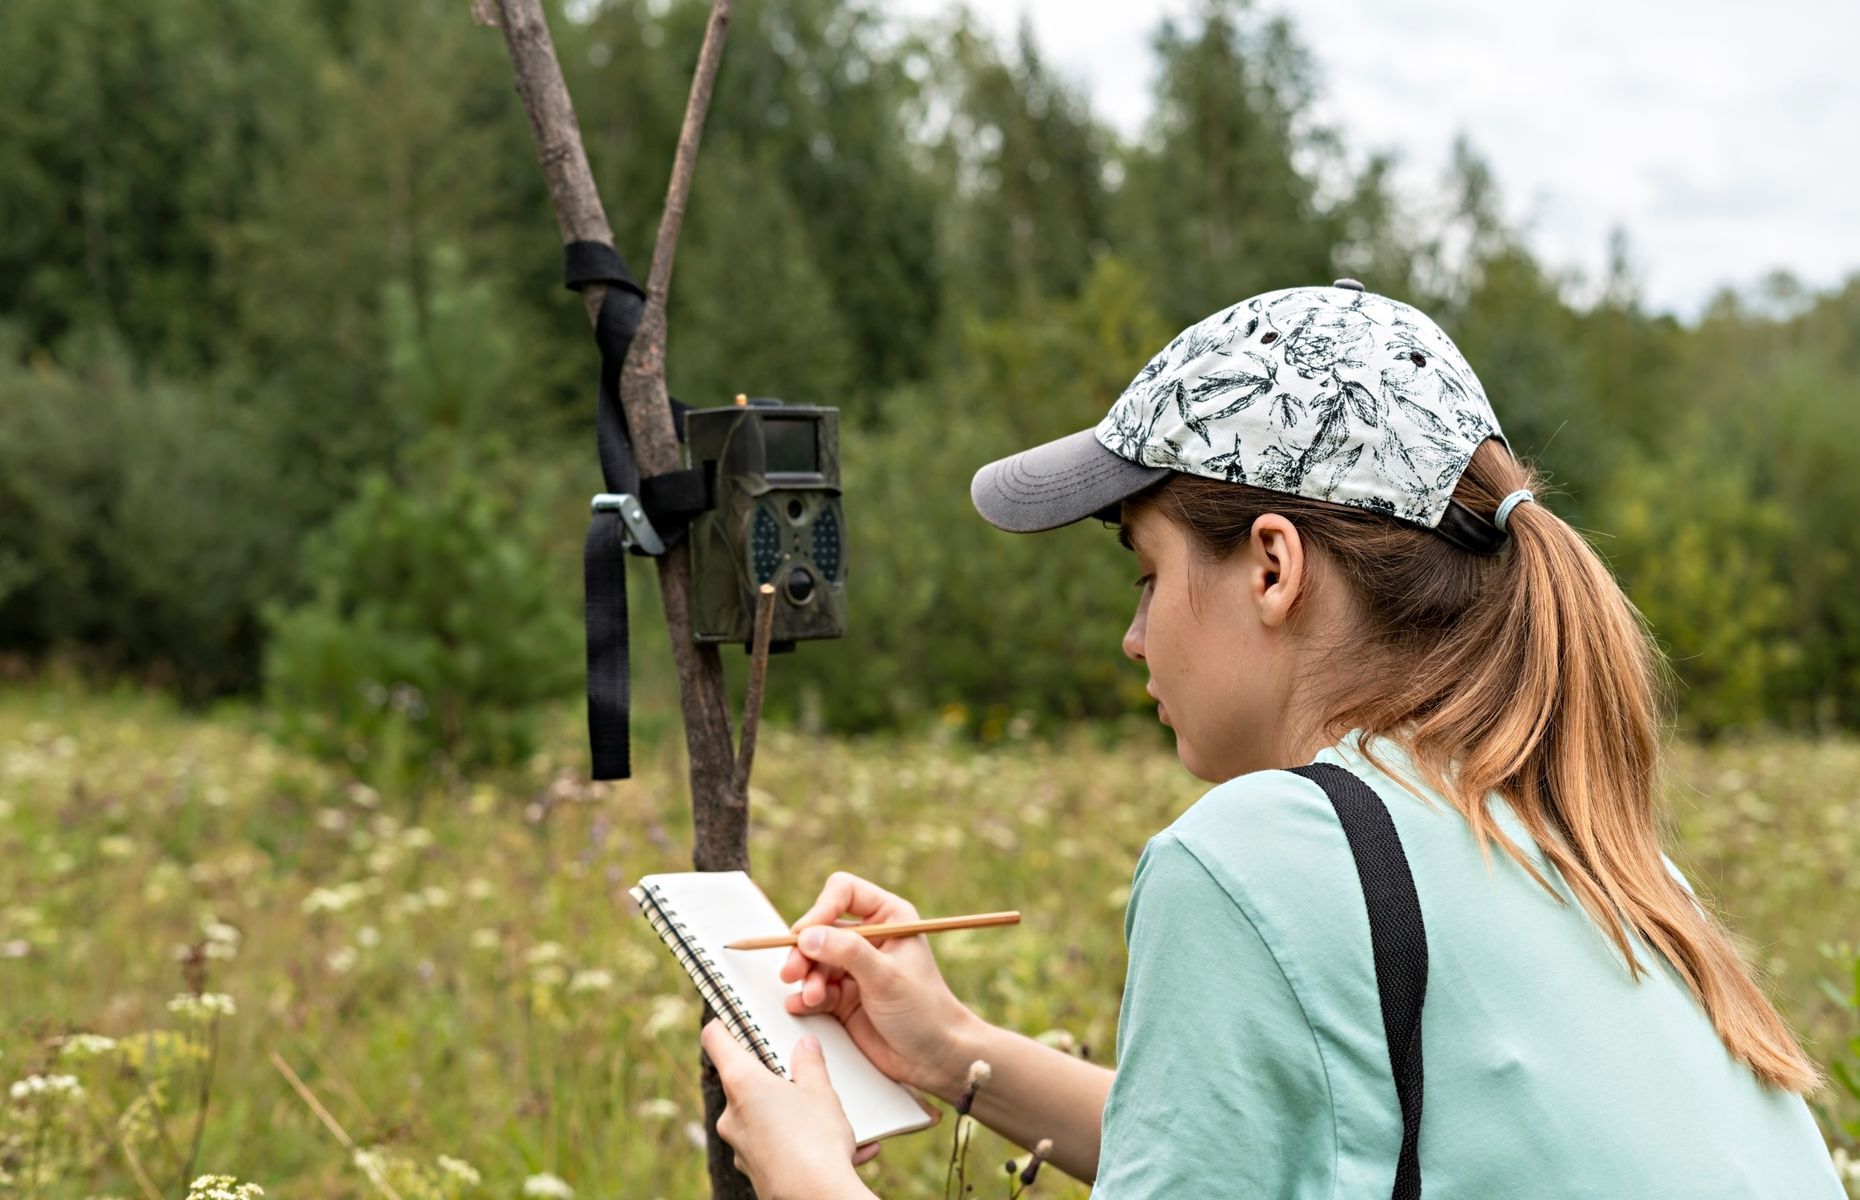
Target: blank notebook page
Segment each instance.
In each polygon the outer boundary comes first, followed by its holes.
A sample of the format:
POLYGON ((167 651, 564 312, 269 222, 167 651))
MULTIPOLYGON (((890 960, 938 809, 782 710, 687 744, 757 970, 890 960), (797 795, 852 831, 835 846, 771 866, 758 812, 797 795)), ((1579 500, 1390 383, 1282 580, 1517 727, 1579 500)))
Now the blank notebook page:
POLYGON ((645 876, 632 894, 650 915, 645 889, 683 929, 679 932, 708 959, 708 967, 733 993, 767 1042, 767 1052, 786 1076, 793 1045, 806 1034, 820 1042, 829 1076, 859 1144, 925 1127, 937 1121, 908 1090, 878 1070, 853 1042, 838 1019, 830 1015, 797 1016, 787 1012, 784 1001, 797 987, 778 978, 789 949, 782 947, 747 951, 722 949, 726 943, 755 937, 788 935, 791 929, 746 872, 680 872, 645 876))

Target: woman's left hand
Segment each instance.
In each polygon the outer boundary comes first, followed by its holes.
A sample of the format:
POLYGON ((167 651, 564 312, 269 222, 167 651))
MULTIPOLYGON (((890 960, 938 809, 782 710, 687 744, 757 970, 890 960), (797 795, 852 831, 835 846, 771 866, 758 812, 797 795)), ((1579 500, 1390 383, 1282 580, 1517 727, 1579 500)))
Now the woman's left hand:
POLYGON ((809 1036, 797 1043, 789 1058, 792 1080, 777 1075, 733 1038, 721 1020, 713 1019, 702 1028, 701 1045, 716 1067, 728 1102, 718 1122, 718 1132, 735 1151, 735 1165, 750 1178, 758 1195, 768 1200, 841 1194, 829 1188, 838 1184, 868 1195, 851 1167, 874 1158, 879 1150, 877 1142, 855 1149, 853 1135, 837 1095, 830 1085, 819 1042, 809 1036))

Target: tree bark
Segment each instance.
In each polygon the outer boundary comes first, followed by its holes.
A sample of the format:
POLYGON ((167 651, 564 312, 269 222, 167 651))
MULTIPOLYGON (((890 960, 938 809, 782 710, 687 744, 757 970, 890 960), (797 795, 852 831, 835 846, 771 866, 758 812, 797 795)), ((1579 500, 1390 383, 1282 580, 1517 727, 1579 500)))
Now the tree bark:
MULTIPOLYGON (((747 870, 747 779, 735 760, 725 678, 718 647, 693 640, 688 607, 690 570, 687 544, 682 542, 656 559, 663 609, 680 687, 694 819, 693 865, 700 870, 747 870)), ((649 273, 645 308, 620 375, 620 399, 643 477, 678 469, 679 454, 665 385, 666 299, 697 151, 731 10, 731 0, 714 0, 693 80, 649 273)), ((539 0, 493 0, 478 0, 474 14, 501 27, 564 241, 612 242, 612 234, 583 147, 574 110, 539 0)), ((709 1173, 715 1200, 756 1200, 749 1180, 734 1168, 733 1152, 715 1128, 726 1101, 713 1065, 700 1051, 701 1084, 705 1102, 709 1173)), ((592 284, 581 292, 591 323, 598 315, 606 287, 592 284)))

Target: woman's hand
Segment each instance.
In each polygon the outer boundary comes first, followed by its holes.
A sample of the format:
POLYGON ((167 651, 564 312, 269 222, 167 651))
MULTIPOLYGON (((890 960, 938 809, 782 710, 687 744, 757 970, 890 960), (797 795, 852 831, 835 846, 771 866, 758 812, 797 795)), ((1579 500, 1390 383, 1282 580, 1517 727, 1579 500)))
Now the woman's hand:
POLYGON ((801 990, 787 997, 786 1008, 794 1014, 829 1013, 837 1017, 866 1056, 888 1076, 952 1101, 960 1093, 972 1054, 964 1049, 964 1039, 973 1037, 981 1023, 947 988, 924 935, 874 941, 832 927, 842 913, 852 913, 866 923, 919 921, 914 905, 866 880, 844 872, 833 873, 813 907, 791 926, 802 938, 779 972, 783 982, 801 981, 801 990))
POLYGON ((841 1195, 870 1196, 851 1168, 877 1154, 877 1142, 855 1151, 852 1130, 829 1080, 819 1043, 809 1036, 797 1043, 789 1057, 792 1080, 779 1077, 735 1040, 721 1021, 713 1018, 701 1031, 701 1044, 716 1068, 729 1103, 718 1120, 718 1132, 735 1151, 735 1167, 748 1176, 762 1200, 793 1200, 841 1195))

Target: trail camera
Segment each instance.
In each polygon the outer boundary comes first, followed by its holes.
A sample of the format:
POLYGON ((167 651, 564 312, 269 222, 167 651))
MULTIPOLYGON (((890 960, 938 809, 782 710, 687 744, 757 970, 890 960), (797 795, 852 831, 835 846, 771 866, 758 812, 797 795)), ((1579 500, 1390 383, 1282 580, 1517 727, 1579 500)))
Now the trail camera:
POLYGON ((788 650, 796 640, 843 637, 846 621, 846 553, 839 470, 838 410, 830 407, 788 406, 775 399, 757 398, 726 407, 687 410, 684 417, 688 465, 711 471, 714 506, 694 519, 690 531, 691 579, 690 606, 694 638, 701 642, 751 642, 758 586, 766 582, 776 587, 771 646, 788 650))

